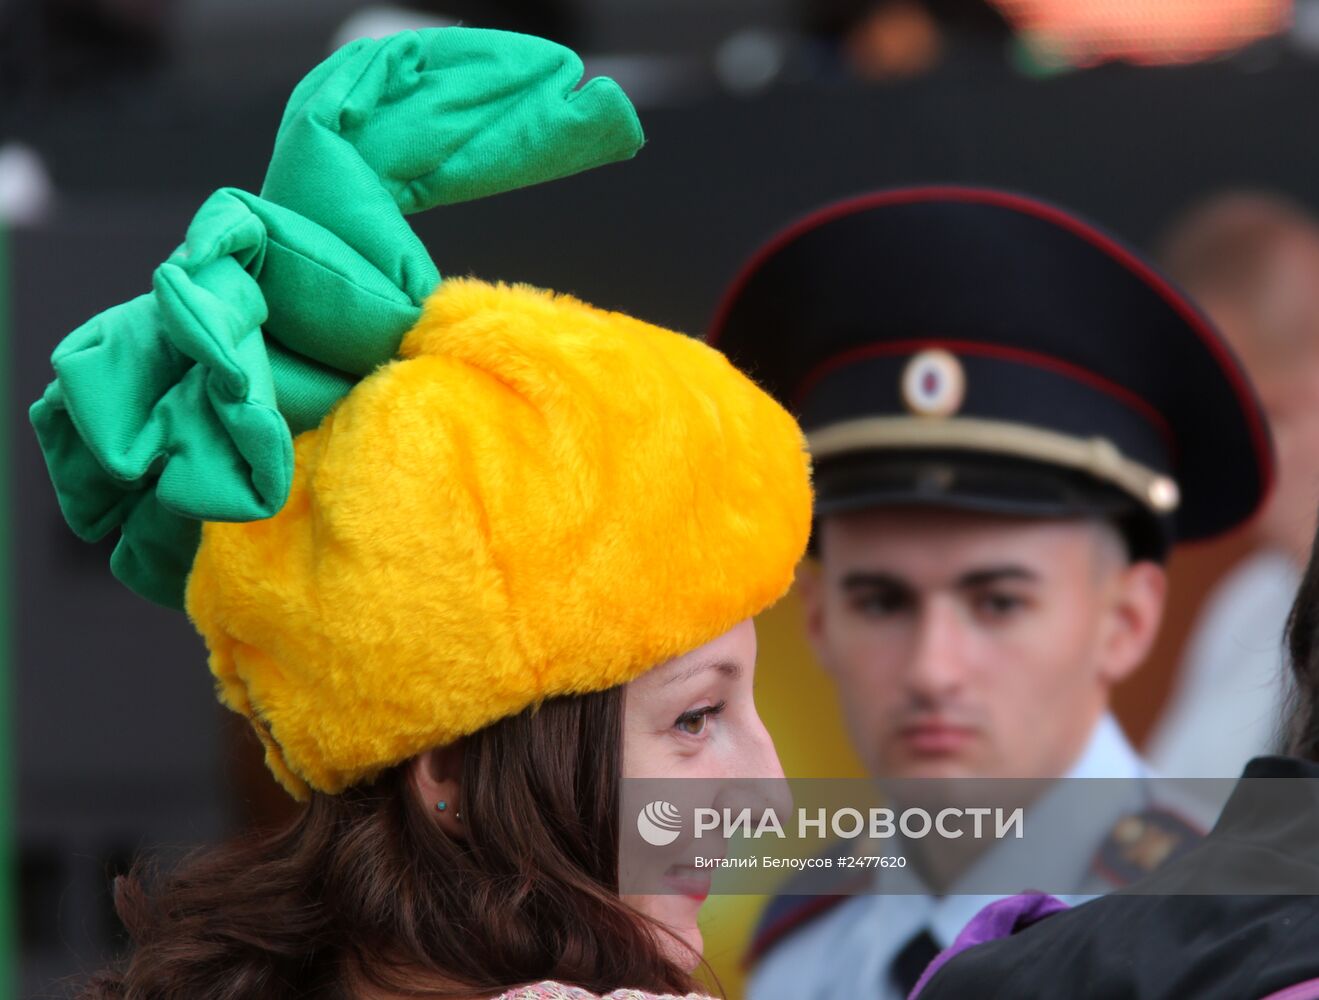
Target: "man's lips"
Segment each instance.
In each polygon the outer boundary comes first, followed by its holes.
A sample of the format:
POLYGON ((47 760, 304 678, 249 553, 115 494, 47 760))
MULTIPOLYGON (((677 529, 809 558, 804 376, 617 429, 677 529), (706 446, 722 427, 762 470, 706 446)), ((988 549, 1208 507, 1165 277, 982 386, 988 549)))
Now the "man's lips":
POLYGON ((708 870, 699 870, 687 865, 673 865, 666 870, 662 880, 665 886, 670 889, 697 901, 704 901, 709 895, 712 877, 708 870))
POLYGON ((954 753, 964 748, 978 734, 973 727, 935 720, 925 722, 913 723, 899 728, 899 736, 904 745, 914 752, 924 755, 942 755, 954 753))

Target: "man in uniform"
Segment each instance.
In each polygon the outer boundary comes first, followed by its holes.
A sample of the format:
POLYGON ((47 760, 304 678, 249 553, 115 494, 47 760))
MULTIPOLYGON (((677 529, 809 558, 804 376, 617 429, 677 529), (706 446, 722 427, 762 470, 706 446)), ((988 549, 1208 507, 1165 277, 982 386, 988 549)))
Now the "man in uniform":
MULTIPOLYGON (((837 685, 852 742, 872 775, 903 778, 1141 778, 1146 770, 1108 710, 1110 690, 1142 662, 1158 630, 1166 582, 1163 561, 1174 542, 1218 535, 1250 517, 1267 491, 1273 470, 1264 419, 1240 368, 1204 317, 1142 260, 1107 236, 1056 208, 995 190, 935 188, 880 192, 826 208, 783 231, 756 254, 725 296, 709 339, 797 413, 814 454, 817 499, 814 561, 800 577, 809 638, 822 665, 837 685)), ((926 964, 987 900, 958 892, 957 883, 930 887, 913 868, 884 872, 884 891, 852 896, 781 896, 767 910, 752 946, 751 1000, 904 997, 926 964)), ((1097 812, 1093 838, 1060 846, 1039 864, 1083 894, 1098 893, 1141 875, 1198 834, 1153 803, 1134 814, 1097 812)))

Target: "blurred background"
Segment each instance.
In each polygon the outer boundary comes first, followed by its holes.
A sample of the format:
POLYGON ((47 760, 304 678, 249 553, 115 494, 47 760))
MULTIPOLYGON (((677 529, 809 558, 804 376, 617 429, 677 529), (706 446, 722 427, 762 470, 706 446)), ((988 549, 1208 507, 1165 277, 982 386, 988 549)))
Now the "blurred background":
MULTIPOLYGON (((413 219, 443 273, 531 281, 699 335, 741 260, 773 230, 824 201, 879 187, 924 182, 976 183, 1012 188, 1069 206, 1138 247, 1156 250, 1169 225, 1210 194, 1239 189, 1284 198, 1298 216, 1319 207, 1319 0, 419 0, 403 7, 344 0, 0 0, 0 327, 7 356, 8 595, 0 628, 8 643, 8 826, 2 974, 21 997, 64 996, 66 978, 105 962, 120 941, 107 884, 139 851, 176 852, 288 814, 291 807, 264 772, 254 740, 215 703, 200 641, 181 617, 135 599, 109 577, 111 543, 81 545, 64 527, 24 412, 49 380, 49 354, 59 339, 96 312, 148 290, 151 270, 178 244, 191 214, 216 186, 258 189, 285 98, 301 76, 340 43, 405 28, 454 23, 541 33, 583 53, 589 74, 614 75, 638 104, 649 143, 634 162, 413 219)), ((828 683, 806 652, 792 599, 762 622, 759 699, 790 776, 857 776, 828 683)), ((1173 561, 1173 601, 1161 640, 1145 669, 1118 693, 1119 716, 1135 742, 1147 741, 1180 682, 1188 634, 1213 586, 1262 543, 1246 533, 1182 552, 1173 561)), ((707 956, 730 997, 740 996, 739 956, 761 899, 712 898, 706 908, 707 956)), ((1309 539, 1318 473, 1297 466, 1305 512, 1297 532, 1309 539)), ((1296 264, 1298 294, 1319 286, 1319 264, 1296 264)), ((1295 323, 1319 330, 1319 304, 1301 302, 1295 323)), ((1290 399, 1319 398, 1319 377, 1306 377, 1290 399)))

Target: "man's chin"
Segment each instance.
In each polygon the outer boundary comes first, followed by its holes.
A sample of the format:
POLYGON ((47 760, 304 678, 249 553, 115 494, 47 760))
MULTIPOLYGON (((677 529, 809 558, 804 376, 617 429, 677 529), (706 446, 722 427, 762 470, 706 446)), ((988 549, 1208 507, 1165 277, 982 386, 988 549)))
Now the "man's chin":
POLYGON ((875 773, 883 778, 910 780, 927 780, 970 779, 988 777, 987 768, 973 760, 954 755, 933 756, 903 754, 888 755, 875 773))

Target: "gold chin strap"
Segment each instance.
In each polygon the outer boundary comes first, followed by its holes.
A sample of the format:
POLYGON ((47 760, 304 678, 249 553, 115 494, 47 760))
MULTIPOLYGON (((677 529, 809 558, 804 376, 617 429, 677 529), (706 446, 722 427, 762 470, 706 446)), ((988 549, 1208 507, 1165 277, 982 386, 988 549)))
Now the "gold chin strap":
POLYGON ((963 449, 1022 457, 1081 471, 1119 487, 1158 514, 1170 514, 1180 504, 1180 491, 1174 480, 1122 455, 1113 442, 1101 437, 1078 438, 1032 426, 1007 422, 962 418, 940 419, 899 416, 895 417, 868 417, 827 425, 807 435, 810 452, 816 460, 848 452, 879 448, 963 449))

